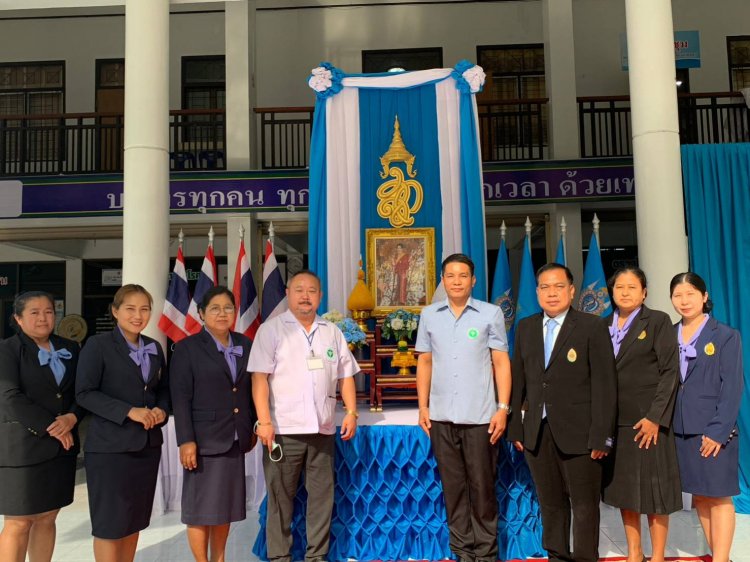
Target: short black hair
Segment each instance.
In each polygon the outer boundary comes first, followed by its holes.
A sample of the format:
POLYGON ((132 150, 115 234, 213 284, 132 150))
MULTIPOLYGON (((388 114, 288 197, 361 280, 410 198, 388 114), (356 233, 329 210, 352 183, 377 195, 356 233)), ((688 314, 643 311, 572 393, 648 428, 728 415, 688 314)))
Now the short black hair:
POLYGON ((211 288, 204 294, 198 307, 200 311, 204 312, 213 298, 222 295, 226 295, 231 301, 234 305, 235 300, 234 295, 226 286, 219 285, 211 288))
POLYGON ((322 282, 320 278, 316 273, 311 270, 307 269, 303 269, 298 271, 289 277, 287 284, 287 286, 290 285, 293 280, 297 277, 301 275, 307 275, 312 277, 316 280, 319 287, 322 291, 322 282))
POLYGON ((610 295, 612 295, 613 288, 619 276, 628 273, 630 273, 637 277, 643 289, 647 289, 647 279, 643 270, 636 266, 629 266, 617 269, 607 281, 607 287, 610 295))
POLYGON ((537 284, 540 276, 548 271, 555 270, 559 269, 564 271, 566 275, 568 281, 571 286, 574 282, 574 278, 572 273, 570 269, 566 266, 562 264, 556 262, 552 262, 544 265, 539 268, 536 272, 535 277, 537 284))
MULTIPOLYGON (((693 272, 685 272, 675 275, 670 283, 670 298, 672 295, 677 285, 684 283, 688 283, 697 289, 703 295, 707 294, 707 286, 705 280, 697 274, 693 272)), ((703 304, 703 313, 710 313, 713 308, 713 302, 709 299, 703 304)))
POLYGON ((447 265, 451 263, 462 263, 468 265, 471 275, 474 276, 474 268, 475 270, 474 262, 466 255, 462 253, 454 253, 445 258, 442 263, 441 268, 441 274, 444 275, 447 265))
POLYGON ((30 300, 37 298, 43 298, 47 299, 54 311, 54 297, 49 293, 45 291, 32 290, 24 292, 16 296, 13 303, 13 313, 10 318, 10 324, 19 334, 22 330, 15 318, 17 316, 22 316, 24 311, 30 300))

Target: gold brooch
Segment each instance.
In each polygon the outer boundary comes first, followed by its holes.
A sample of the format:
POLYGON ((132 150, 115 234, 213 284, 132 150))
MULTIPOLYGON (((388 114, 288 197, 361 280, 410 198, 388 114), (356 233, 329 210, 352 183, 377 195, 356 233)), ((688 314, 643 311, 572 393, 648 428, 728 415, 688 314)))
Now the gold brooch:
POLYGON ((576 361, 577 359, 577 354, 574 348, 571 348, 568 352, 567 356, 567 360, 572 363, 576 361))
POLYGON ((645 330, 644 330, 639 334, 638 339, 640 340, 644 340, 647 336, 647 334, 645 330))
POLYGON ((715 348, 714 343, 710 342, 704 347, 704 351, 707 356, 711 356, 715 354, 715 348))

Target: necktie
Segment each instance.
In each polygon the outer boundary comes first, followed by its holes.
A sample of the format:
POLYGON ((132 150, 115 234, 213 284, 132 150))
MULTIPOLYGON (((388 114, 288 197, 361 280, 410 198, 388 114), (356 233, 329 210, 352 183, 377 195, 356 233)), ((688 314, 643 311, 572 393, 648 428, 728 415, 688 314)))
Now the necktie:
POLYGON ((222 345, 222 351, 224 355, 226 361, 230 369, 232 376, 232 380, 236 382, 237 374, 236 361, 236 357, 242 357, 243 354, 243 350, 241 346, 233 346, 223 347, 222 345))
POLYGON ((550 318, 547 323, 547 328, 544 341, 545 368, 548 366, 554 345, 555 339, 555 329, 558 325, 558 323, 554 318, 550 318))
POLYGON ((64 376, 66 369, 65 365, 62 361, 62 359, 71 359, 72 355, 70 351, 66 349, 54 350, 53 347, 51 351, 41 348, 40 347, 38 354, 38 358, 41 366, 49 365, 56 381, 59 386, 64 376))
POLYGON ((141 370, 142 375, 144 382, 148 382, 150 367, 150 359, 149 355, 157 355, 158 352, 155 343, 150 343, 146 345, 142 345, 135 349, 130 351, 129 356, 141 370))

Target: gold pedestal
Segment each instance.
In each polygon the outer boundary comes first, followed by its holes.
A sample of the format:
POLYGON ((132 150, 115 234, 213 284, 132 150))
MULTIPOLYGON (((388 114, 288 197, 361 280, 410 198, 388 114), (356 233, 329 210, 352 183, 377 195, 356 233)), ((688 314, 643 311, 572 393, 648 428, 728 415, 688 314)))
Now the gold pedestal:
POLYGON ((399 368, 398 376, 407 376, 411 375, 410 367, 417 366, 417 360, 412 351, 409 350, 405 351, 395 351, 391 363, 391 365, 399 368))
POLYGON ((365 321, 371 317, 370 310, 351 310, 352 318, 356 321, 360 328, 364 332, 368 332, 368 327, 365 321))

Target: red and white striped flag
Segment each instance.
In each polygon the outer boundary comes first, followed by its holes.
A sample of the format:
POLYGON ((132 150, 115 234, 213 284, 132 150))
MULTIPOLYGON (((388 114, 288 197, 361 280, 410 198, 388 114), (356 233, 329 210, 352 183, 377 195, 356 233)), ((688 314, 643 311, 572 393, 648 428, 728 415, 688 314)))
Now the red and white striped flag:
POLYGON ((244 334, 253 340, 260 324, 259 301, 250 266, 245 252, 244 240, 240 240, 239 250, 233 285, 233 290, 235 305, 237 311, 234 331, 244 334))
POLYGON ((274 252, 273 245, 269 238, 266 245, 264 266, 263 271, 262 304, 262 322, 270 319, 287 310, 288 306, 286 295, 286 287, 281 275, 274 252))
POLYGON ((201 270, 192 299, 189 306, 186 321, 186 331, 190 334, 197 334, 202 328, 203 324, 198 311, 198 305, 207 291, 217 285, 217 269, 212 244, 210 241, 202 264, 201 270))
POLYGON ((169 285, 162 314, 158 323, 159 329, 169 338, 176 343, 189 335, 186 330, 186 318, 189 308, 190 300, 189 291, 182 248, 180 244, 169 285))

